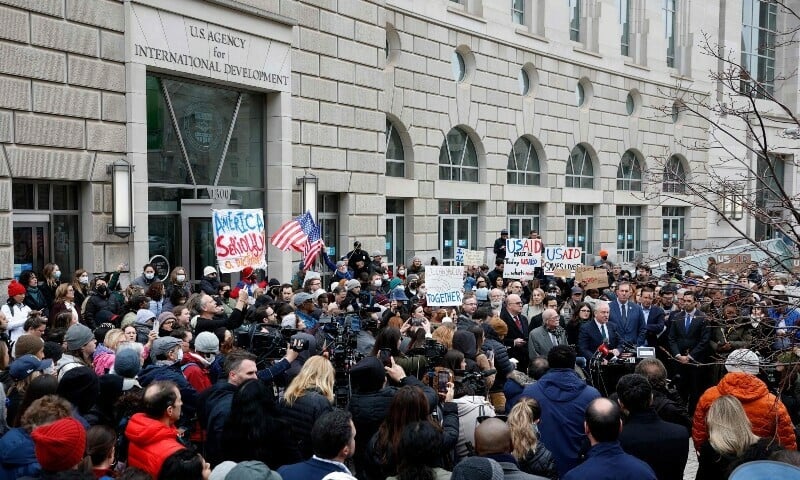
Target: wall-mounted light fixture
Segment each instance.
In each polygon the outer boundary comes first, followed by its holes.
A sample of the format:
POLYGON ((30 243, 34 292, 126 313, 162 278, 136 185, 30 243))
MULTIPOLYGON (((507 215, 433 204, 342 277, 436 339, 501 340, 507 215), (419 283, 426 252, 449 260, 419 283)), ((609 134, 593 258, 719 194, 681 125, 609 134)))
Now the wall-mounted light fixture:
POLYGON ((302 212, 309 211, 313 218, 315 223, 318 223, 318 207, 317 203, 318 193, 318 177, 310 173, 306 173, 301 177, 297 178, 297 185, 301 186, 302 212))
POLYGON ((111 176, 112 184, 112 223, 107 225, 107 232, 121 237, 128 237, 134 230, 132 219, 133 194, 132 193, 132 168, 131 164, 123 160, 118 160, 107 167, 108 174, 111 176))

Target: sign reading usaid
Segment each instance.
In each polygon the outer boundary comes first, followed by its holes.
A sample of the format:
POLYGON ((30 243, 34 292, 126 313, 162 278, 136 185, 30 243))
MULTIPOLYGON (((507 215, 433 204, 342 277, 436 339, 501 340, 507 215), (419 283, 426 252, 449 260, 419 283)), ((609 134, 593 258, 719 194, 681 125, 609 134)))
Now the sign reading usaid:
POLYGON ((290 45, 173 13, 137 4, 131 4, 132 43, 129 61, 161 68, 167 70, 187 73, 255 87, 268 90, 291 92, 290 77, 291 72, 290 45))

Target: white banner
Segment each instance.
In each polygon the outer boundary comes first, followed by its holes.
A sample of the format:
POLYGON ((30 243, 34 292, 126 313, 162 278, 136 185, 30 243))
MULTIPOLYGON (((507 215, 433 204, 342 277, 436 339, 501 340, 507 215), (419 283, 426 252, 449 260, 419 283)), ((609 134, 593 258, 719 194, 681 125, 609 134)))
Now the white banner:
POLYGON ((463 278, 464 270, 463 266, 426 266, 425 273, 425 283, 427 288, 426 297, 428 306, 454 306, 461 305, 463 297, 463 286, 464 282, 463 278))

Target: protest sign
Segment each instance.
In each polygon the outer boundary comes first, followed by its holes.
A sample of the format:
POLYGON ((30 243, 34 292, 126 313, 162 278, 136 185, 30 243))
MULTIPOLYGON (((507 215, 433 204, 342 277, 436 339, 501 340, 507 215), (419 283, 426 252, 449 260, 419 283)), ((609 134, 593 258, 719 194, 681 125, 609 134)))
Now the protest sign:
POLYGON ((739 274, 747 271, 751 260, 751 254, 717 254, 717 273, 726 273, 739 274))
POLYGON ((570 272, 571 277, 577 268, 582 263, 581 248, 577 247, 557 246, 549 246, 544 249, 543 261, 544 275, 554 275, 557 270, 570 272))
POLYGON ((595 269, 593 266, 585 266, 581 265, 576 268, 575 279, 576 284, 582 284, 582 282, 586 282, 583 288, 586 289, 598 289, 609 286, 608 279, 608 271, 604 268, 595 269))
POLYGON ((484 262, 485 254, 483 251, 475 250, 470 250, 459 247, 456 251, 455 262, 462 265, 469 266, 481 266, 484 262))
POLYGON ((533 277, 535 268, 541 267, 543 246, 541 240, 537 239, 506 239, 506 256, 504 262, 503 278, 518 279, 533 277))
POLYGON ((427 288, 426 297, 428 306, 450 306, 461 305, 463 297, 463 290, 464 280, 463 278, 464 268, 460 266, 426 266, 425 273, 425 283, 427 288))
POLYGON ((220 273, 238 272, 246 267, 259 268, 266 268, 266 242, 265 227, 262 209, 227 209, 223 210, 213 210, 212 220, 216 255, 220 273))

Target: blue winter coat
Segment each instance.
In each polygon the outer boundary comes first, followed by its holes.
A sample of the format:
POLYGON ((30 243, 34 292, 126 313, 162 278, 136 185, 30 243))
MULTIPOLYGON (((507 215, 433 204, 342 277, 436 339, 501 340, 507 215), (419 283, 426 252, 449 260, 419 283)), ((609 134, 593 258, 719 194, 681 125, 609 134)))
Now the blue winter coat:
POLYGON ((0 440, 0 480, 14 480, 21 477, 30 476, 37 476, 41 470, 41 468, 35 456, 34 445, 33 441, 29 433, 23 428, 16 428, 9 430, 0 440))
POLYGON ((598 390, 586 384, 573 369, 554 368, 548 371, 540 380, 524 389, 522 396, 535 399, 541 407, 542 417, 539 428, 541 435, 541 440, 554 457, 560 477, 577 465, 580 448, 585 439, 584 426, 584 419, 586 408, 591 401, 601 396, 598 390))

